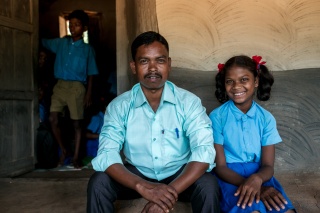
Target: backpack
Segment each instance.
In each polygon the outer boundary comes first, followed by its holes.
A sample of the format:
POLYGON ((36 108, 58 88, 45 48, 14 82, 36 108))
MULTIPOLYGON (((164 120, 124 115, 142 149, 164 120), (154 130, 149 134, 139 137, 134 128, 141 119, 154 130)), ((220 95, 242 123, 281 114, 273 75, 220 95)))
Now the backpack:
POLYGON ((36 145, 36 151, 37 161, 36 168, 47 169, 55 168, 57 166, 58 160, 58 147, 56 141, 55 141, 51 132, 47 125, 44 123, 40 123, 40 125, 37 130, 36 145))

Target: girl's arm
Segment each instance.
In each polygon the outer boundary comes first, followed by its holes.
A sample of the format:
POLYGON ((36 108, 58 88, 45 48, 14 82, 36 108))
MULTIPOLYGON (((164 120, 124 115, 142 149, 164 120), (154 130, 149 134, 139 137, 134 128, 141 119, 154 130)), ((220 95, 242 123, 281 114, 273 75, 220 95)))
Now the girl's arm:
MULTIPOLYGON (((271 212, 272 208, 280 212, 280 208, 284 209, 287 202, 286 200, 279 191, 272 187, 262 187, 260 197, 267 209, 271 212)), ((262 147, 262 164, 261 168, 257 174, 262 178, 264 182, 268 180, 273 176, 274 172, 275 147, 275 145, 268 145, 270 146, 266 146, 262 147)))
POLYGON ((243 207, 241 208, 245 208, 247 204, 251 206, 254 200, 255 199, 257 203, 260 201, 260 197, 261 187, 263 183, 267 181, 273 176, 274 172, 275 147, 274 145, 271 145, 262 147, 261 166, 258 172, 252 175, 244 181, 244 182, 238 189, 234 195, 239 196, 238 204, 236 205, 243 207))
POLYGON ((261 166, 259 170, 256 174, 259 178, 261 178, 262 183, 263 183, 269 180, 273 177, 274 171, 275 152, 275 145, 267 145, 269 146, 264 146, 262 147, 261 166))
POLYGON ((214 145, 216 152, 216 160, 215 158, 216 166, 214 170, 214 171, 217 176, 224 181, 234 185, 239 186, 245 181, 245 178, 244 178, 240 175, 227 167, 226 162, 226 160, 223 146, 218 144, 214 144, 214 145))

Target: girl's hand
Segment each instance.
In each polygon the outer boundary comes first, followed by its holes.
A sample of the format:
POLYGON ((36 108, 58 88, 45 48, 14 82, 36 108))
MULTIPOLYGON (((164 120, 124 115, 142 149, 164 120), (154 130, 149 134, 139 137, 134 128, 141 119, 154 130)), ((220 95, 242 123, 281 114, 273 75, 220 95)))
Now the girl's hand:
POLYGON ((245 209, 247 205, 248 206, 250 207, 254 201, 255 198, 257 204, 260 200, 260 191, 262 183, 262 180, 258 175, 254 174, 245 180, 243 184, 241 184, 237 190, 234 195, 236 196, 240 196, 238 202, 237 201, 237 206, 242 207, 240 208, 245 209))
POLYGON ((285 209, 285 205, 287 204, 287 200, 283 197, 281 193, 274 188, 272 187, 266 187, 262 186, 261 189, 261 199, 263 202, 266 208, 271 212, 273 207, 276 211, 280 211, 280 207, 282 209, 285 209))

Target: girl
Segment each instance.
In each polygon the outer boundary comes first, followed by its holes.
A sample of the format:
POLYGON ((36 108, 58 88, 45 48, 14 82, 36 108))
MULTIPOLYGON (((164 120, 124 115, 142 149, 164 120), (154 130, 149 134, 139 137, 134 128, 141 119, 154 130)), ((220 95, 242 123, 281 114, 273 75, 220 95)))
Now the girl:
POLYGON ((224 104, 210 113, 210 119, 212 120, 214 133, 214 146, 216 150, 216 167, 214 171, 218 178, 221 191, 221 208, 222 212, 234 213, 251 212, 295 212, 294 208, 278 181, 273 176, 274 172, 275 144, 282 142, 276 127, 276 122, 272 114, 264 109, 252 99, 257 88, 257 98, 262 101, 267 101, 270 96, 271 87, 274 81, 273 77, 262 61, 260 56, 255 56, 251 58, 246 56, 236 56, 229 59, 225 64, 218 64, 219 71, 216 77, 216 89, 215 94, 219 102, 224 104))

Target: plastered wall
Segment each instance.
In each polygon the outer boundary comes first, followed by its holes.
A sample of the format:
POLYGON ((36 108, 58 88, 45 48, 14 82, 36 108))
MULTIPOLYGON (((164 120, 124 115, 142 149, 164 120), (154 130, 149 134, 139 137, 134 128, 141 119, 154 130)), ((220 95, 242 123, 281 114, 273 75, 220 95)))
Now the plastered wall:
POLYGON ((251 56, 256 54, 262 55, 264 59, 268 61, 268 67, 275 71, 279 71, 306 68, 320 68, 320 0, 173 0, 156 0, 156 6, 159 32, 167 38, 171 49, 170 53, 173 60, 173 66, 177 67, 208 71, 217 70, 217 64, 225 61, 233 55, 244 54, 251 56))

